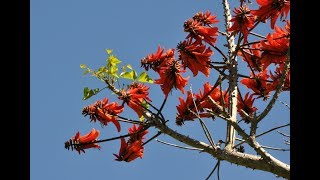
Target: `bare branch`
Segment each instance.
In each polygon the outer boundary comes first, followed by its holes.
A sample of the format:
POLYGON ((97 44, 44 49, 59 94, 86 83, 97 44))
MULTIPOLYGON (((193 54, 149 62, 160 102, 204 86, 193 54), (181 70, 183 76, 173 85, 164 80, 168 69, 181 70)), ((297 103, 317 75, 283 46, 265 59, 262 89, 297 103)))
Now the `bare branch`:
POLYGON ((208 180, 214 172, 218 166, 220 162, 219 159, 218 161, 211 172, 210 173, 207 177, 206 180, 208 180))
MULTIPOLYGON (((289 179, 290 175, 290 165, 284 163, 272 157, 268 157, 272 160, 268 161, 265 160, 269 158, 262 158, 258 156, 226 149, 222 150, 216 146, 213 147, 203 142, 197 140, 185 135, 179 133, 173 130, 166 125, 161 123, 158 119, 149 113, 144 111, 144 116, 148 121, 152 122, 152 126, 156 127, 158 129, 163 133, 166 134, 175 139, 190 146, 204 150, 202 151, 210 154, 214 157, 221 160, 225 160, 229 162, 241 165, 249 168, 262 170, 267 171, 282 177, 289 179)), ((253 144, 254 147, 257 147, 257 149, 261 149, 261 146, 258 144, 253 144)), ((239 124, 233 123, 232 125, 236 126, 239 124)))
POLYGON ((280 81, 277 87, 272 99, 271 99, 269 103, 264 110, 257 118, 257 122, 259 122, 269 113, 273 106, 274 106, 275 102, 279 96, 282 91, 282 88, 285 82, 286 77, 288 73, 290 65, 290 60, 289 57, 285 63, 285 68, 283 73, 280 79, 280 81))
MULTIPOLYGON (((256 138, 257 138, 271 132, 277 129, 285 127, 290 125, 290 123, 288 124, 282 125, 271 129, 264 132, 256 136, 256 138)), ((244 141, 234 146, 234 148, 235 148, 244 143, 246 141, 242 140, 240 141, 244 141)))
MULTIPOLYGON (((230 119, 231 121, 236 123, 237 121, 237 95, 238 97, 237 84, 238 78, 237 73, 238 69, 236 55, 236 48, 234 40, 234 36, 235 35, 231 34, 228 36, 226 36, 228 48, 228 58, 230 64, 229 69, 230 73, 229 74, 229 96, 230 94, 229 102, 229 106, 228 110, 230 115, 230 119)), ((229 123, 231 122, 227 122, 226 148, 231 150, 234 145, 235 139, 235 132, 234 127, 229 123)), ((225 26, 227 32, 231 25, 230 21, 232 17, 230 11, 230 9, 229 4, 227 0, 222 0, 223 8, 224 8, 225 26)))
POLYGON ((155 139, 156 141, 161 143, 164 144, 175 147, 183 149, 194 150, 202 151, 204 150, 199 148, 187 147, 181 146, 174 144, 170 143, 157 139, 155 139))
POLYGON ((290 135, 284 133, 279 131, 277 131, 278 133, 286 137, 290 137, 290 135))

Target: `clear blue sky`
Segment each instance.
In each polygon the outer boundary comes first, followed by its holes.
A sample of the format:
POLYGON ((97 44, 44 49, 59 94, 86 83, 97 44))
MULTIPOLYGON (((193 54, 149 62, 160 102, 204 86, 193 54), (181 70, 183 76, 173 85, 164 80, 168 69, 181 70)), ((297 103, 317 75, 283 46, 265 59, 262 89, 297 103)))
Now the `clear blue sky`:
MULTIPOLYGON (((83 76, 83 70, 78 66, 83 63, 93 68, 97 68, 105 63, 106 55, 105 48, 113 49, 114 53, 126 64, 130 64, 140 72, 139 63, 141 58, 156 51, 158 44, 167 49, 176 47, 177 43, 183 40, 187 34, 183 32, 183 22, 193 16, 196 12, 209 10, 222 21, 221 1, 212 0, 188 0, 174 1, 138 0, 134 1, 114 0, 31 0, 31 75, 31 132, 30 136, 31 144, 31 180, 77 180, 100 179, 151 179, 155 180, 166 179, 205 179, 217 161, 207 154, 170 147, 154 141, 148 144, 145 148, 144 158, 136 160, 130 163, 114 161, 113 153, 118 153, 119 141, 115 141, 104 143, 101 150, 91 149, 87 150, 85 154, 78 155, 77 152, 64 149, 64 142, 78 131, 83 134, 89 132, 93 127, 101 131, 101 139, 119 135, 112 124, 103 128, 97 123, 90 123, 88 118, 81 115, 81 108, 105 97, 112 98, 110 91, 103 91, 97 96, 86 101, 82 100, 84 86, 92 88, 103 87, 101 82, 89 76, 83 76)), ((169 126, 175 129, 207 142, 198 122, 186 122, 185 126, 177 127, 174 122, 176 111, 177 97, 181 96, 181 92, 174 92, 169 98, 167 106, 164 110, 165 118, 170 119, 169 126)), ((232 165, 228 162, 222 162, 220 169, 221 179, 257 179, 264 180, 277 179, 273 174, 232 165)), ((275 126, 289 123, 289 111, 283 104, 277 103, 271 113, 259 127, 258 133, 275 126)), ((206 121, 212 133, 215 141, 225 138, 225 123, 221 120, 206 121)), ((260 139, 263 145, 289 148, 283 142, 282 137, 276 132, 260 139)), ((213 82, 216 78, 217 73, 213 70, 211 76, 206 78, 201 74, 197 80, 192 79, 187 88, 192 84, 192 88, 196 93, 205 81, 213 82)), ((159 86, 151 85, 150 95, 155 105, 159 106, 164 98, 159 86)), ((286 163, 290 163, 290 152, 270 151, 273 155, 286 163)), ((285 92, 278 99, 290 104, 289 93, 285 92)), ((180 143, 162 134, 159 139, 174 143, 180 143)), ((137 116, 129 111, 121 115, 129 117, 137 116)), ((149 138, 158 131, 150 128, 149 138)), ((219 38, 217 45, 222 46, 224 38, 219 38)), ((283 128, 283 132, 290 133, 289 128, 283 128)), ((219 28, 223 29, 223 22, 219 22, 219 28)), ((123 124, 122 128, 125 130, 130 126, 123 124)))

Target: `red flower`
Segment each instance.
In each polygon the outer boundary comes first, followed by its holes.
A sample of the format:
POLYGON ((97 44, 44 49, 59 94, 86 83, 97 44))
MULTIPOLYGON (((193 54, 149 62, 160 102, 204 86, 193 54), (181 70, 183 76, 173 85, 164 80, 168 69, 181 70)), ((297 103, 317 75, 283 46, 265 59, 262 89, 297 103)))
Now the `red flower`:
POLYGON ((274 29, 274 26, 279 15, 281 15, 280 19, 286 18, 289 12, 290 8, 290 0, 257 0, 257 2, 260 6, 258 10, 251 10, 251 13, 254 15, 258 16, 260 21, 264 22, 268 19, 270 18, 271 20, 271 28, 274 29))
POLYGON ((197 22, 201 22, 204 25, 209 25, 214 24, 220 21, 216 19, 216 16, 210 14, 212 13, 208 11, 205 12, 207 13, 200 12, 196 13, 193 17, 193 19, 199 21, 197 22))
POLYGON ((163 66, 168 62, 170 63, 173 59, 174 61, 174 49, 172 49, 172 48, 166 51, 166 53, 162 53, 164 52, 164 48, 162 48, 159 46, 158 45, 158 49, 156 53, 147 55, 146 57, 141 60, 141 67, 144 67, 147 72, 149 69, 150 68, 157 72, 158 72, 159 68, 163 66))
POLYGON ((207 82, 202 86, 204 86, 203 93, 200 89, 200 93, 195 95, 197 100, 200 101, 200 107, 203 108, 207 108, 212 110, 213 111, 217 111, 218 109, 209 101, 208 96, 210 96, 217 104, 226 108, 227 106, 228 108, 228 96, 227 91, 221 91, 219 87, 217 87, 211 86, 209 82, 207 82))
POLYGON ((248 63, 248 67, 250 67, 254 70, 259 71, 266 68, 263 68, 261 61, 261 49, 260 51, 261 44, 259 43, 257 43, 252 45, 252 49, 247 50, 239 51, 238 55, 242 56, 243 61, 247 62, 248 63))
POLYGON ((263 97, 265 101, 268 98, 270 91, 274 90, 273 85, 269 82, 268 81, 269 75, 267 75, 267 70, 263 70, 265 71, 262 71, 258 74, 254 76, 252 75, 251 74, 250 78, 243 78, 240 82, 249 88, 254 91, 254 95, 258 95, 258 98, 263 97))
POLYGON ((145 99, 149 101, 151 101, 151 100, 148 95, 149 94, 148 89, 149 91, 149 87, 148 87, 143 84, 136 83, 132 84, 128 90, 122 90, 121 94, 123 94, 118 98, 124 101, 125 104, 126 102, 128 106, 136 112, 139 117, 141 117, 144 109, 142 105, 145 99))
POLYGON ((241 32, 243 35, 244 39, 244 43, 247 43, 247 38, 249 33, 249 29, 253 28, 254 26, 255 18, 254 16, 250 14, 250 9, 246 6, 245 5, 239 8, 235 8, 233 12, 235 13, 235 16, 229 21, 234 23, 228 30, 228 31, 232 31, 235 33, 241 32))
POLYGON ((169 93, 172 89, 172 88, 179 89, 183 94, 184 92, 184 87, 187 85, 188 81, 188 76, 187 78, 183 78, 180 73, 186 71, 180 69, 180 63, 177 61, 173 61, 170 63, 165 64, 168 66, 161 67, 159 71, 160 79, 155 80, 155 84, 160 84, 162 90, 166 97, 169 93))
POLYGON ((120 124, 117 120, 117 115, 120 114, 124 110, 123 106, 119 106, 118 103, 114 102, 108 104, 108 99, 106 98, 101 101, 97 101, 97 102, 84 108, 83 107, 82 114, 85 116, 89 115, 91 120, 92 121, 96 122, 96 120, 100 121, 100 123, 106 126, 108 122, 112 122, 116 127, 119 133, 121 129, 120 124))
POLYGON ((267 35, 267 42, 263 41, 261 43, 262 46, 261 49, 263 52, 261 56, 261 61, 263 65, 264 70, 265 69, 272 63, 277 64, 281 64, 285 62, 287 58, 288 49, 290 45, 290 40, 289 38, 290 32, 288 32, 288 27, 287 25, 285 30, 276 26, 275 28, 275 32, 267 35))
POLYGON ((99 130, 94 130, 96 129, 92 128, 91 132, 85 135, 82 136, 81 137, 79 132, 75 133, 77 134, 72 138, 70 139, 75 148, 78 152, 80 154, 81 152, 85 153, 84 149, 92 148, 96 148, 100 149, 100 146, 96 143, 94 143, 97 139, 100 133, 99 130), (86 143, 88 144, 85 144, 86 143))
POLYGON ((198 43, 201 44, 202 40, 213 46, 215 46, 214 45, 216 41, 216 36, 218 36, 218 28, 216 27, 210 27, 202 26, 201 22, 196 21, 198 20, 188 19, 184 24, 184 30, 185 32, 189 32, 188 37, 187 35, 186 39, 191 38, 195 39, 197 44, 198 43))
POLYGON ((182 97, 179 97, 180 104, 177 106, 176 107, 178 111, 177 115, 176 116, 176 123, 177 125, 181 125, 185 122, 184 121, 190 120, 188 121, 193 121, 193 120, 198 117, 194 114, 195 112, 196 114, 198 109, 199 115, 199 117, 210 117, 212 116, 207 113, 203 113, 203 108, 200 107, 199 102, 199 101, 193 99, 193 96, 191 92, 189 91, 187 91, 187 98, 185 102, 182 97), (195 103, 198 104, 197 107, 197 109, 195 107, 195 103), (190 111, 193 111, 193 113, 192 112, 190 111))
POLYGON ((195 42, 192 43, 192 39, 187 40, 189 41, 184 41, 178 44, 177 48, 179 53, 179 59, 181 59, 184 68, 185 70, 187 66, 193 73, 193 76, 196 76, 198 73, 198 71, 202 72, 204 75, 208 77, 210 73, 210 57, 213 53, 213 52, 210 48, 210 47, 206 49, 206 46, 202 44, 198 44, 195 42))
POLYGON ((255 98, 253 98, 253 94, 252 93, 249 97, 249 92, 247 92, 245 96, 244 100, 242 99, 240 93, 238 97, 238 101, 237 105, 238 111, 241 117, 245 119, 243 120, 247 123, 251 122, 249 121, 241 110, 242 110, 248 114, 250 116, 254 115, 252 114, 258 109, 255 107, 253 107, 253 105, 255 98))
POLYGON ((121 146, 119 151, 119 155, 115 154, 113 155, 117 158, 114 160, 121 161, 130 162, 134 160, 139 157, 142 158, 143 156, 143 152, 144 148, 142 145, 142 141, 140 140, 135 141, 132 143, 127 143, 124 138, 121 138, 121 146))
MULTIPOLYGON (((281 64, 280 67, 276 68, 275 74, 273 74, 270 70, 270 77, 273 81, 273 83, 272 84, 274 89, 276 89, 280 81, 280 79, 284 71, 284 64, 281 64)), ((284 84, 282 88, 283 91, 290 91, 290 70, 289 68, 284 84)))
POLYGON ((130 128, 128 129, 130 136, 129 141, 128 139, 128 143, 133 142, 138 140, 142 140, 145 139, 145 136, 148 132, 148 130, 144 130, 142 129, 146 127, 142 125, 139 125, 138 129, 135 124, 130 128))

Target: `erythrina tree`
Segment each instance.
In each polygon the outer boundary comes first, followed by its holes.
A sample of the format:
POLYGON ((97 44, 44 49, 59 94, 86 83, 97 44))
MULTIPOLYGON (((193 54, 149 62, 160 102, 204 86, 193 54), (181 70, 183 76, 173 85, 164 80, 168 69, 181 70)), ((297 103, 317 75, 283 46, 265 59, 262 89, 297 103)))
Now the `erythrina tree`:
MULTIPOLYGON (((251 9, 252 3, 240 0, 239 5, 232 10, 227 0, 222 0, 224 11, 224 19, 220 20, 211 12, 198 12, 184 22, 183 27, 187 37, 177 44, 176 48, 165 49, 159 45, 156 51, 147 55, 140 60, 141 66, 146 72, 138 73, 129 65, 123 66, 121 73, 118 66, 121 62, 110 49, 105 49, 108 56, 107 64, 94 71, 82 63, 80 67, 100 80, 107 86, 103 89, 108 89, 118 98, 118 102, 110 102, 110 98, 106 97, 82 109, 82 114, 89 117, 92 122, 100 122, 103 127, 112 122, 118 132, 124 131, 121 127, 121 123, 133 123, 132 127, 124 135, 103 139, 99 137, 100 131, 93 128, 88 134, 82 136, 78 132, 65 143, 65 148, 77 151, 79 154, 90 148, 101 148, 99 143, 115 140, 120 140, 119 152, 114 154, 116 161, 130 162, 143 157, 145 147, 152 139, 168 145, 207 153, 218 160, 208 179, 224 160, 245 167, 269 172, 281 177, 290 179, 290 166, 275 157, 266 150, 270 149, 275 150, 280 149, 261 145, 258 138, 276 130, 291 125, 289 124, 270 128, 270 130, 257 134, 257 128, 269 113, 282 91, 290 91, 290 22, 287 17, 290 9, 290 0, 257 0, 257 5, 255 9, 251 9), (167 100, 172 94, 176 89, 182 93, 178 98, 179 102, 176 106, 176 114, 175 125, 182 126, 187 123, 194 123, 198 120, 206 138, 205 142, 181 133, 169 127, 175 124, 170 123, 163 113, 167 100), (226 136, 224 140, 215 140, 211 133, 215 130, 209 129, 205 124, 214 121, 226 121, 226 136), (214 82, 203 82, 203 88, 196 92, 186 88, 191 78, 198 78, 201 83, 199 73, 207 77, 213 74, 219 74, 214 82), (152 95, 148 93, 152 83, 159 85, 164 95, 164 102, 158 107, 152 103, 152 95), (165 134, 189 146, 186 147, 165 142, 156 139, 160 134, 165 134), (137 121, 120 115, 127 109, 132 109, 137 115, 137 121), (270 32, 263 35, 254 31, 260 26, 269 26, 270 32), (217 37, 224 37, 226 50, 216 46, 217 37), (255 153, 251 154, 245 152, 243 144, 249 145, 255 153), (238 63, 245 64, 246 73, 239 73, 238 63), (146 140, 146 135, 152 129, 157 129, 156 133, 146 140), (154 81, 147 73, 151 71, 158 75, 154 81), (264 102, 264 106, 255 106, 257 101, 264 102), (224 23, 224 29, 218 29, 218 23, 224 23), (192 77, 188 77, 184 74, 190 70, 192 77), (216 60, 219 53, 222 59, 213 61, 213 56, 216 60), (131 83, 120 86, 120 81, 131 83), (228 87, 223 90, 223 85, 228 87)), ((83 101, 99 93, 102 89, 90 89, 85 87, 83 101)), ((280 132, 285 138, 290 136, 280 132)), ((286 140, 285 144, 289 145, 291 141, 286 140)))

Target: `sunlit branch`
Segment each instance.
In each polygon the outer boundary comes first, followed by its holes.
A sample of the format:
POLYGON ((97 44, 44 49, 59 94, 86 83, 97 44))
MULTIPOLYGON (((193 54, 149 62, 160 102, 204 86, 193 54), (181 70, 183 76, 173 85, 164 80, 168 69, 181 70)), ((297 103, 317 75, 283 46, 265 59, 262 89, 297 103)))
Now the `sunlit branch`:
POLYGON ((262 35, 252 32, 250 32, 248 33, 258 37, 265 39, 266 39, 266 37, 262 35))
POLYGON ((118 115, 116 116, 121 119, 117 119, 118 121, 134 124, 143 124, 145 123, 140 121, 134 120, 132 120, 118 115))
POLYGON ((191 147, 187 147, 181 146, 174 144, 159 140, 160 139, 154 139, 157 141, 163 144, 175 147, 183 149, 194 150, 203 151, 203 149, 191 147))
MULTIPOLYGON (((256 139, 257 138, 264 135, 269 133, 275 130, 285 127, 290 125, 290 123, 288 124, 282 125, 271 129, 264 132, 260 134, 256 135, 256 139)), ((234 146, 234 148, 235 148, 244 143, 246 142, 243 140, 240 141, 244 141, 234 146)))

